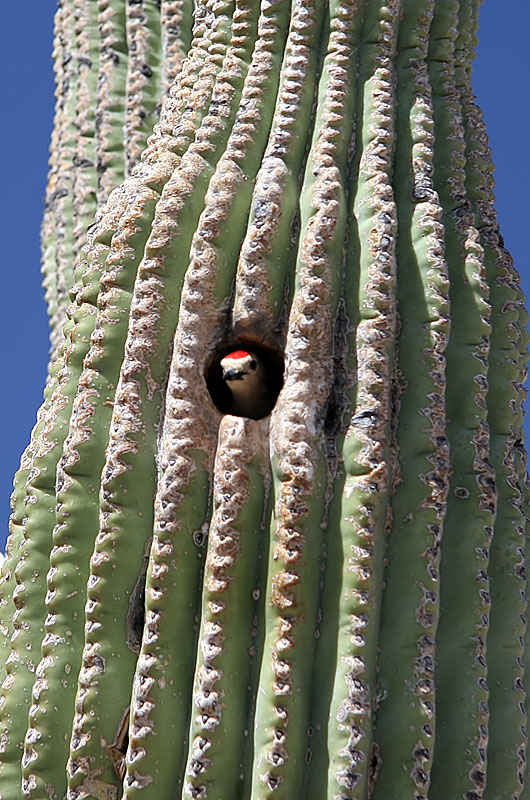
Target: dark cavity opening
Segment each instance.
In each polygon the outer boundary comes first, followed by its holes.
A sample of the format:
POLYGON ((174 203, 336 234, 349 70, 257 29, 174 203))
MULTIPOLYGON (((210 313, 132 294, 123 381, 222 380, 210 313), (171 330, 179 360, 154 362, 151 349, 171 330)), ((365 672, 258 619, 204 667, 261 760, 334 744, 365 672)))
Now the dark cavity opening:
POLYGON ((206 384, 212 400, 219 411, 224 414, 231 414, 256 419, 261 419, 269 415, 274 407, 283 384, 284 360, 281 350, 246 337, 223 341, 215 350, 208 362, 205 371, 206 384), (234 397, 229 386, 229 382, 224 380, 221 362, 224 357, 235 351, 245 351, 252 355, 261 370, 261 377, 242 408, 236 408, 234 397))

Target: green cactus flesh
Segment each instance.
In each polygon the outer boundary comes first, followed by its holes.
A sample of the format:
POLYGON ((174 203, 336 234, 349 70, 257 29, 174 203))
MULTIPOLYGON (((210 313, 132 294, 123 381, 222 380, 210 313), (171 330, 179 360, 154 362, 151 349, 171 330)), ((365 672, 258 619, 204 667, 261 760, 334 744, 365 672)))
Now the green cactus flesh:
POLYGON ((525 564, 530 497, 522 432, 522 404, 528 342, 525 311, 517 274, 500 236, 494 207, 492 165, 485 128, 470 85, 480 0, 60 0, 55 29, 56 108, 42 237, 44 283, 51 321, 52 355, 42 408, 15 479, 7 553, 0 581, 0 800, 168 800, 194 798, 213 800, 418 800, 530 798, 530 770, 526 767, 528 646, 525 564), (229 347, 257 349, 281 390, 271 416, 256 420, 220 413, 211 377, 229 347))

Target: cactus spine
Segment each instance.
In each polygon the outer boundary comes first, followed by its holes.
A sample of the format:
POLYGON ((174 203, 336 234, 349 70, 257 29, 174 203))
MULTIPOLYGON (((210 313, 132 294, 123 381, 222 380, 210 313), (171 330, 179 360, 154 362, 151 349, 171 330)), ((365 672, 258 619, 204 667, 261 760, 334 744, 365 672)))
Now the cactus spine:
POLYGON ((479 0, 97 0, 61 0, 56 17, 56 112, 43 231, 43 274, 52 327, 52 357, 42 408, 16 478, 7 554, 0 583, 0 796, 2 800, 290 799, 331 800, 530 798, 527 746, 526 545, 529 494, 522 437, 522 402, 527 352, 526 316, 516 272, 500 236, 493 206, 492 164, 484 128, 470 85, 479 0), (213 367, 226 345, 262 346, 283 374, 283 385, 270 419, 254 420, 220 414, 208 390, 213 367))

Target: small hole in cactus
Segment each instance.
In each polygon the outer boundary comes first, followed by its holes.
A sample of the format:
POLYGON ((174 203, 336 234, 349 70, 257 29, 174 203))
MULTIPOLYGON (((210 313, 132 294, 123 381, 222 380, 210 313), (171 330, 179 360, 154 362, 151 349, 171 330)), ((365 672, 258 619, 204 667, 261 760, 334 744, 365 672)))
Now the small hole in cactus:
POLYGON ((207 534, 202 530, 197 530, 192 534, 192 538, 194 543, 197 547, 201 547, 205 544, 207 534))
POLYGON ((212 400, 219 411, 224 414, 230 414, 255 419, 261 419, 269 415, 274 407, 283 384, 284 361, 280 351, 249 338, 242 338, 229 341, 225 341, 215 350, 206 367, 205 374, 206 383, 212 400))

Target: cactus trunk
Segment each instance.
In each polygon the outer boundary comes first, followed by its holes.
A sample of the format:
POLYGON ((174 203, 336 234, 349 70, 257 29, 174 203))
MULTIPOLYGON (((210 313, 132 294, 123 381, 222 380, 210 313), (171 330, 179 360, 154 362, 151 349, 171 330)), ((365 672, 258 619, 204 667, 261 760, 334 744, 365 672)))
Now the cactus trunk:
POLYGON ((480 0, 61 0, 56 17, 56 112, 43 231, 43 273, 52 329, 52 356, 43 404, 15 481, 7 554, 0 583, 0 800, 185 800, 363 800, 530 799, 530 771, 526 765, 528 660, 525 563, 530 499, 522 431, 522 405, 527 353, 526 315, 516 271, 501 239, 494 209, 491 155, 470 80, 480 0), (255 420, 223 413, 216 370, 223 355, 243 345, 265 354, 271 384, 282 386, 271 415, 255 420))

